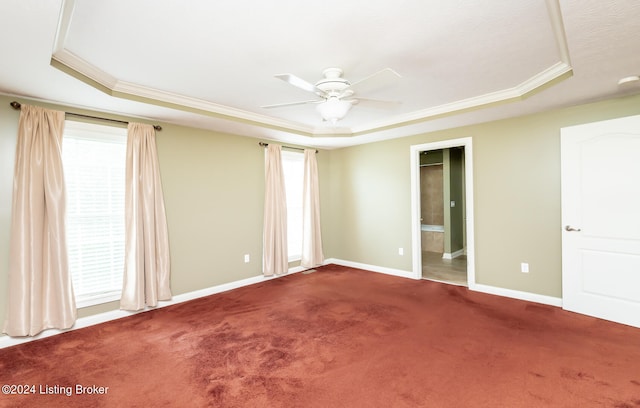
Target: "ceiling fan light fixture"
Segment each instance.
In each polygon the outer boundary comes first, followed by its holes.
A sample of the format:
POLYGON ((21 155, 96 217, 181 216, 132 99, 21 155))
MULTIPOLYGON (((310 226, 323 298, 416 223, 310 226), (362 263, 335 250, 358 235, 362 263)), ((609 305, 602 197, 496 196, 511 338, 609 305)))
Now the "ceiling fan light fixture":
POLYGON ((340 120, 344 118, 352 106, 351 102, 342 100, 336 97, 329 97, 326 101, 321 103, 317 105, 317 110, 320 114, 324 121, 328 121, 335 124, 340 120))

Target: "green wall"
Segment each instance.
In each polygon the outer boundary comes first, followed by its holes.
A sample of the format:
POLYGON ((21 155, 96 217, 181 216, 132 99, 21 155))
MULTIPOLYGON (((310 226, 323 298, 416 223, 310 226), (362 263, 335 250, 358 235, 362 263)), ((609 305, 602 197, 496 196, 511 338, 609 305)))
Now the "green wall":
POLYGON ((465 150, 458 148, 447 149, 449 152, 449 201, 455 201, 455 207, 450 207, 450 203, 445 202, 445 210, 448 209, 450 217, 449 252, 454 253, 464 248, 464 192, 464 177, 463 175, 464 167, 463 163, 464 159, 463 154, 465 150))
MULTIPOLYGON (((640 95, 516 118, 340 149, 320 151, 318 155, 320 176, 322 229, 325 257, 411 271, 410 145, 464 137, 473 137, 475 216, 475 246, 477 283, 556 297, 561 296, 560 157, 560 127, 631 115, 640 114, 640 95), (519 264, 526 261, 530 264, 530 274, 519 273, 519 264), (400 247, 404 248, 404 256, 397 255, 400 247)), ((263 150, 255 139, 160 123, 164 129, 156 135, 169 227, 172 267, 172 288, 175 295, 259 275, 261 270, 262 219, 264 185, 263 150), (251 263, 243 263, 244 253, 251 254, 251 263)), ((0 95, 0 317, 4 315, 6 295, 13 167, 19 113, 8 106, 13 98, 0 95)), ((79 316, 86 316, 118 308, 116 302, 79 310, 79 316)), ((62 110, 70 108, 40 104, 62 110)))
POLYGON ((555 297, 561 297, 561 224, 560 175, 560 129, 566 126, 640 114, 640 96, 611 100, 532 115, 346 148, 332 153, 331 162, 337 164, 332 170, 333 200, 342 204, 332 209, 329 229, 332 233, 330 243, 331 254, 337 258, 407 271, 411 270, 410 146, 437 141, 467 137, 473 138, 476 283, 555 297), (530 274, 520 273, 519 262, 529 262, 530 274), (404 256, 398 255, 398 247, 405 247, 404 256))
MULTIPOLYGON (((163 129, 156 137, 168 224, 171 253, 171 285, 174 296, 180 294, 260 275, 262 254, 262 230, 264 191, 264 148, 258 145, 259 139, 222 134, 204 130, 161 123, 163 129), (244 263, 244 254, 250 254, 251 263, 244 263)), ((0 318, 4 321, 7 284, 11 202, 15 148, 19 112, 9 107, 9 102, 17 98, 0 96, 0 318)), ((320 179, 322 217, 329 218, 330 197, 328 173, 329 152, 321 149, 317 155, 320 179)), ((118 301, 106 304, 80 309, 79 317, 119 309, 118 301)), ((59 106, 36 103, 41 106, 80 113, 97 114, 59 106)), ((132 119, 103 114, 97 115, 126 120, 132 119)), ((22 103, 30 102, 18 99, 22 103)), ((329 235, 323 228, 323 234, 329 235)))
POLYGON ((13 182, 13 177, 15 158, 16 138, 18 126, 17 113, 8 105, 11 99, 0 96, 0 320, 0 325, 4 325, 4 320, 6 305, 6 294, 9 247, 10 224, 13 182))
POLYGON ((411 206, 408 191, 410 172, 408 147, 403 143, 389 143, 382 144, 376 143, 331 151, 330 168, 330 186, 332 194, 329 218, 322 221, 331 234, 325 243, 327 254, 334 258, 373 265, 409 270, 411 265, 410 256, 410 216, 411 206), (399 246, 405 249, 405 257, 397 256, 399 246))

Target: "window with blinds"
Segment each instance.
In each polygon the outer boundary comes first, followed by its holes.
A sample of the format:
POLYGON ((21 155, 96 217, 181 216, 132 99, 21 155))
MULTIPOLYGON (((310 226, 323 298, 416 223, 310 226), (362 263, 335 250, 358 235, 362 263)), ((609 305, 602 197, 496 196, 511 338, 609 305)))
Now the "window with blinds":
POLYGON ((288 260, 293 261, 300 260, 302 251, 303 201, 304 158, 304 154, 300 152, 284 151, 284 149, 281 153, 282 164, 284 176, 287 207, 287 229, 288 251, 288 260))
POLYGON ((62 155, 67 197, 66 228, 69 265, 77 306, 83 307, 120 299, 123 281, 125 216, 124 212, 126 141, 127 132, 124 128, 66 121, 62 147, 62 155))

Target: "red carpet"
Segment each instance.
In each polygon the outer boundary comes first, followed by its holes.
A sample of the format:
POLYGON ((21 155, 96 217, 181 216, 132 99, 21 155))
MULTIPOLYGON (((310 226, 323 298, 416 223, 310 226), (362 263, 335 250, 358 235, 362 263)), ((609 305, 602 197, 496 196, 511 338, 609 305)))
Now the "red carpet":
POLYGON ((331 265, 310 274, 296 274, 263 283, 0 350, 0 384, 31 387, 36 395, 0 395, 1 407, 359 407, 604 407, 627 408, 640 407, 640 330, 540 305, 471 292, 464 288, 423 281, 416 281, 331 265), (89 388, 79 395, 77 385, 103 387, 104 394, 86 394, 100 388, 89 388))

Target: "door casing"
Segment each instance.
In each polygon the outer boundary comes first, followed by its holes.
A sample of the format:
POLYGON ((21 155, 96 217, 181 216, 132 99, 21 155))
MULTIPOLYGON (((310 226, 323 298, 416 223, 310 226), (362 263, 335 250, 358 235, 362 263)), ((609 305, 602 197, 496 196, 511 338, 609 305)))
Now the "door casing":
POLYGON ((472 137, 462 138, 433 142, 410 146, 411 183, 412 259, 412 278, 417 279, 422 279, 422 268, 420 208, 420 153, 424 151, 435 150, 458 147, 463 147, 465 154, 465 216, 467 267, 467 282, 469 289, 476 290, 475 269, 475 248, 474 219, 473 212, 474 208, 473 187, 473 160, 472 137))

